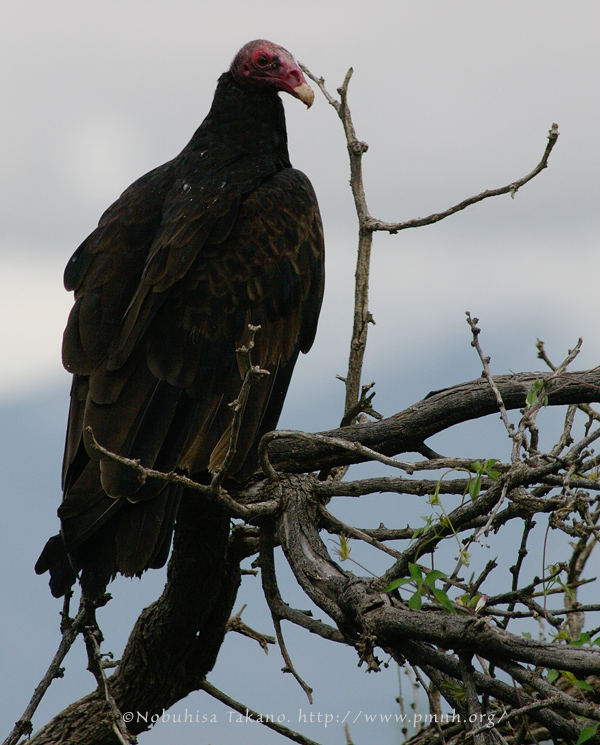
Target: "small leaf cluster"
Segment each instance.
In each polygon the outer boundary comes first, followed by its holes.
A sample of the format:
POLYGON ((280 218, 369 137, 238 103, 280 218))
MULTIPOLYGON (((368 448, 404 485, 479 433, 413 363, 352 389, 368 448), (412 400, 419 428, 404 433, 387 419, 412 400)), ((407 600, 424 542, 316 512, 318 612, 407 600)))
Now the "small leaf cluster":
POLYGON ((455 612, 454 606, 444 590, 435 586, 435 582, 439 580, 447 580, 447 575, 439 570, 431 570, 424 574, 420 566, 414 562, 408 565, 410 576, 393 580, 384 590, 384 592, 390 592, 405 584, 411 584, 415 587, 415 591, 408 601, 408 607, 414 610, 421 610, 422 602, 424 596, 428 597, 432 596, 444 609, 450 612, 455 612))

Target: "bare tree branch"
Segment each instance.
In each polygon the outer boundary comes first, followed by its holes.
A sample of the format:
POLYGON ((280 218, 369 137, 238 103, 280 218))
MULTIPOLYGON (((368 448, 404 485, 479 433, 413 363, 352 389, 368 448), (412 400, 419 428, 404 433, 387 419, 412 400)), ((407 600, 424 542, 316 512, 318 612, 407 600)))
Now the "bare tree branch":
POLYGON ((213 697, 239 713, 243 717, 249 720, 253 720, 282 735, 288 739, 301 745, 319 745, 319 743, 292 730, 277 722, 273 721, 266 715, 262 715, 249 708, 222 692, 207 681, 203 681, 199 687, 213 697))
POLYGON ((47 690, 55 678, 62 677, 64 672, 61 664, 82 629, 86 619, 86 610, 82 605, 75 619, 69 619, 66 612, 70 598, 68 596, 65 600, 65 612, 63 613, 62 638, 58 649, 45 675, 36 688, 32 697, 24 712, 9 735, 2 745, 15 745, 22 735, 30 735, 32 731, 32 718, 47 690))
POLYGON ((368 307, 368 299, 371 252, 374 231, 384 231, 394 234, 405 229, 433 224, 487 198, 509 193, 513 198, 518 190, 547 167, 550 154, 558 138, 558 124, 553 124, 548 136, 548 142, 541 161, 529 174, 504 187, 486 191, 465 200, 444 212, 433 214, 428 217, 396 223, 387 223, 372 217, 367 206, 362 173, 362 156, 368 151, 368 145, 357 138, 348 102, 348 88, 353 72, 351 67, 337 91, 341 99, 337 100, 326 90, 324 78, 317 78, 305 65, 301 66, 306 75, 316 83, 328 102, 335 110, 343 125, 350 162, 350 183, 359 224, 357 260, 355 276, 355 294, 353 327, 346 381, 345 417, 355 408, 359 400, 363 362, 366 348, 369 323, 375 323, 368 307))
MULTIPOLYGON (((434 392, 405 410, 383 420, 322 432, 313 441, 309 437, 302 439, 273 436, 269 446, 269 456, 276 470, 298 472, 321 469, 367 460, 364 454, 350 448, 340 453, 338 447, 318 437, 339 438, 351 443, 357 443, 388 457, 407 452, 416 452, 421 444, 433 435, 459 423, 498 413, 498 405, 486 379, 479 379, 434 392)), ((559 377, 548 395, 548 406, 600 401, 600 367, 592 370, 577 372, 566 372, 559 377)), ((550 373, 520 373, 508 375, 494 376, 494 382, 500 392, 507 410, 524 408, 527 396, 535 382, 544 382, 550 373)))

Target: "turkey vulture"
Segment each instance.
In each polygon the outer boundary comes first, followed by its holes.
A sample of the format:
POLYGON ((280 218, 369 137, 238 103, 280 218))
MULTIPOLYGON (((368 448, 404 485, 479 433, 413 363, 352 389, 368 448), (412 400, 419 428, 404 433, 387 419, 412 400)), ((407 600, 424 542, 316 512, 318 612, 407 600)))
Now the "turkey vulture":
POLYGON ((310 106, 315 96, 289 51, 266 40, 256 40, 245 45, 219 80, 210 112, 179 156, 136 180, 102 216, 98 225, 69 260, 64 277, 67 290, 74 290, 75 300, 63 338, 63 363, 73 375, 63 468, 63 501, 58 510, 62 532, 48 541, 35 567, 38 574, 50 570, 50 588, 56 598, 68 592, 78 576, 84 596, 97 598, 118 572, 130 577, 165 564, 181 494, 180 486, 149 477, 143 484, 132 468, 100 455, 91 442, 88 427, 102 447, 162 472, 179 471, 200 480, 219 467, 228 451, 232 414, 230 403, 237 397, 244 377, 235 351, 248 341, 248 324, 259 326, 251 361, 270 373, 252 387, 242 421, 231 477, 243 482, 257 467, 257 446, 264 433, 276 427, 297 356, 312 346, 323 293, 323 233, 317 201, 309 179, 290 164, 283 106, 277 92, 285 91, 310 106))

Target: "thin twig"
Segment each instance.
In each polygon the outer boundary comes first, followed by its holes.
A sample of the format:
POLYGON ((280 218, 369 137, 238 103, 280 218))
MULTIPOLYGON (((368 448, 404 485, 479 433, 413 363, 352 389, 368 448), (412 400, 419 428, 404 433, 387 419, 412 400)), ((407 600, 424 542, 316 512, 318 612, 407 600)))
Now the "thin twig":
POLYGON ((471 663, 471 653, 459 653, 459 664, 462 676, 466 703, 469 715, 468 723, 465 721, 465 730, 469 722, 471 731, 470 734, 473 738, 475 745, 485 745, 486 741, 483 732, 477 732, 476 722, 482 722, 482 713, 480 703, 477 696, 477 691, 472 672, 473 670, 471 663))
POLYGON ((267 450, 269 444, 277 439, 294 438, 309 442, 334 446, 363 455, 367 459, 377 461, 389 466, 403 470, 408 473, 412 473, 415 468, 415 464, 398 460, 381 454, 355 441, 346 440, 338 437, 331 437, 314 433, 309 433, 293 430, 275 430, 264 435, 259 446, 260 459, 263 470, 269 461, 267 450))
MULTIPOLYGON (((544 361, 552 371, 556 371, 557 368, 549 358, 545 350, 545 346, 543 340, 538 339, 536 343, 536 347, 538 350, 538 358, 544 361)), ((586 413, 591 419, 600 420, 600 413, 596 411, 588 404, 581 404, 576 407, 586 413)))
POLYGON ((235 350, 239 368, 245 370, 244 377, 238 397, 229 405, 233 412, 233 416, 230 426, 230 434, 228 450, 221 465, 217 467, 211 482, 212 490, 218 490, 228 475, 237 453, 237 447, 244 414, 251 388, 263 377, 270 375, 269 371, 253 365, 251 355, 256 334, 261 329, 260 325, 256 326, 248 324, 249 338, 247 344, 235 350))
POLYGON ((402 555, 397 551, 384 544, 364 531, 349 525, 341 521, 328 511, 324 505, 319 505, 319 510, 321 517, 325 520, 325 525, 330 531, 334 531, 339 534, 346 534, 364 542, 396 558, 402 555))
POLYGON ((353 327, 348 364, 348 371, 345 379, 346 393, 344 412, 345 419, 350 418, 350 412, 354 410, 360 399, 361 378, 364 356, 366 348, 369 323, 375 323, 368 307, 368 300, 370 265, 373 231, 368 225, 370 216, 366 201, 362 172, 362 156, 368 149, 368 144, 357 139, 347 98, 349 85, 353 72, 352 68, 349 69, 342 84, 337 91, 341 99, 337 102, 326 90, 323 78, 317 79, 307 68, 303 67, 304 72, 315 82, 336 111, 342 123, 346 139, 350 165, 350 183, 359 224, 357 259, 355 277, 355 289, 353 327))
POLYGON ((298 683, 306 695, 310 704, 312 704, 313 700, 312 696, 313 690, 302 678, 296 671, 286 647, 281 627, 281 620, 277 617, 273 617, 277 640, 283 658, 285 662, 285 666, 282 671, 285 672, 291 673, 298 683))
MULTIPOLYGON (((498 722, 504 724, 513 719, 522 717, 528 713, 544 708, 551 708, 560 703, 560 699, 556 697, 555 697, 541 701, 537 701, 515 709, 506 715, 502 714, 498 722)), ((490 728, 486 725, 482 725, 482 726, 468 734, 471 736, 484 732, 490 728)))
POLYGON ((36 688, 30 701, 21 717, 16 723, 13 729, 2 745, 15 745, 21 736, 32 732, 32 718, 47 690, 55 678, 63 677, 64 669, 60 666, 78 635, 82 630, 86 620, 86 610, 82 604, 75 618, 65 623, 65 615, 61 625, 62 637, 57 651, 46 673, 36 688))
POLYGON ((375 391, 370 392, 376 383, 372 382, 361 387, 361 395, 359 401, 345 413, 340 423, 340 427, 346 427, 353 423, 361 413, 367 414, 377 420, 383 420, 383 415, 373 409, 372 402, 375 395, 375 391))
POLYGON ((167 473, 144 467, 139 460, 121 456, 108 450, 99 444, 95 438, 91 427, 87 427, 86 432, 90 439, 90 443, 97 452, 105 457, 116 461, 133 469, 144 479, 154 478, 184 486, 219 502, 229 511, 232 516, 250 520, 260 516, 272 513, 279 507, 273 499, 266 502, 248 505, 243 505, 236 501, 220 486, 215 487, 198 483, 186 476, 172 471, 167 473))
POLYGON ((213 697, 239 713, 244 719, 244 721, 253 720, 258 722, 289 739, 302 745, 320 745, 319 743, 272 720, 268 717, 258 713, 230 697, 212 685, 208 681, 204 680, 199 684, 199 690, 203 690, 213 697))
POLYGON ((480 319, 476 318, 472 318, 468 310, 466 313, 468 323, 471 329, 473 338, 471 344, 476 350, 480 358, 483 369, 483 373, 493 392, 504 425, 510 437, 513 438, 515 433, 512 423, 509 421, 506 408, 503 401, 502 396, 491 374, 489 366, 490 357, 485 356, 479 342, 478 337, 480 333, 480 329, 477 325, 480 319))
POLYGON ((564 361, 556 368, 550 376, 544 378, 539 384, 532 402, 527 404, 525 408, 517 430, 513 438, 513 462, 519 462, 519 452, 525 441, 525 430, 529 429, 531 433, 531 441, 528 450, 533 453, 537 451, 537 447, 538 435, 535 420, 538 413, 544 405, 548 394, 556 381, 566 370, 569 365, 578 355, 582 344, 581 337, 573 349, 569 350, 568 354, 564 361))
POLYGON ((326 89, 324 79, 316 77, 309 69, 301 65, 306 75, 316 83, 328 102, 335 110, 343 125, 350 162, 350 184, 359 225, 355 286, 354 316, 347 375, 345 379, 346 390, 345 415, 354 410, 359 398, 363 362, 366 348, 369 323, 375 323, 368 307, 368 298, 371 251, 374 231, 383 231, 395 234, 401 230, 433 224, 487 198, 508 193, 513 197, 520 188, 547 167, 550 154, 558 138, 558 125, 553 124, 548 136, 548 142, 541 161, 528 175, 504 187, 486 191, 462 201, 444 212, 403 222, 387 223, 372 217, 367 205, 362 172, 362 157, 368 149, 368 145, 357 138, 348 103, 348 88, 353 72, 350 67, 341 86, 337 89, 340 99, 336 100, 326 89))
POLYGON ((270 644, 274 645, 276 643, 276 639, 270 635, 267 635, 261 632, 256 631, 243 622, 241 616, 246 606, 245 603, 240 610, 234 616, 230 617, 227 626, 227 632, 235 632, 254 640, 257 641, 266 654, 268 655, 268 645, 270 644))
POLYGON ((349 729, 349 725, 346 721, 344 724, 344 732, 346 740, 346 745, 354 745, 354 743, 351 737, 349 729))
POLYGON ((558 125, 554 122, 548 133, 548 142, 541 160, 535 168, 527 175, 510 184, 496 189, 486 190, 474 196, 467 198, 456 205, 442 212, 432 214, 424 218, 417 218, 402 222, 390 223, 371 218, 368 224, 370 230, 385 231, 393 234, 406 229, 420 227, 433 224, 488 198, 508 194, 513 198, 518 190, 536 176, 548 166, 549 157, 559 136, 558 125))
POLYGON ((278 587, 273 553, 274 547, 274 538, 271 531, 271 526, 265 528, 261 531, 260 542, 260 556, 261 578, 264 595, 273 619, 287 620, 329 641, 334 641, 339 643, 346 644, 346 639, 339 630, 322 622, 318 619, 311 618, 309 613, 293 608, 283 601, 278 587))
POLYGON ((102 640, 102 635, 96 621, 93 609, 88 602, 84 601, 87 613, 86 620, 83 630, 88 656, 88 668, 94 676, 99 687, 102 691, 109 710, 109 714, 113 731, 121 745, 135 745, 137 738, 130 734, 122 714, 117 705, 111 690, 109 682, 104 671, 104 663, 99 644, 102 640))

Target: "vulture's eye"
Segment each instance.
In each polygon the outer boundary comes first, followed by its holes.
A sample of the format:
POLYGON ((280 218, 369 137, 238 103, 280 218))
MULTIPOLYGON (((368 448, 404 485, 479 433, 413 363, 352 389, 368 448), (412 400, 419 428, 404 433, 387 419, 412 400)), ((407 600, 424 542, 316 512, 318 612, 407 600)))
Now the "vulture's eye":
POLYGON ((266 67, 269 63, 269 59, 264 55, 260 55, 256 60, 257 65, 260 67, 266 67))

